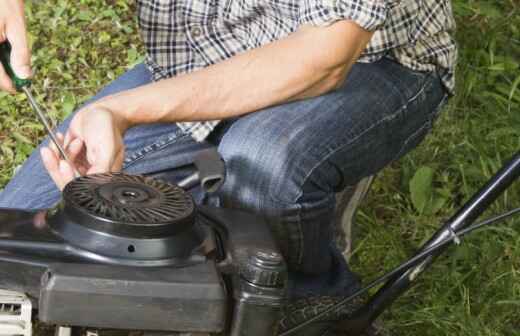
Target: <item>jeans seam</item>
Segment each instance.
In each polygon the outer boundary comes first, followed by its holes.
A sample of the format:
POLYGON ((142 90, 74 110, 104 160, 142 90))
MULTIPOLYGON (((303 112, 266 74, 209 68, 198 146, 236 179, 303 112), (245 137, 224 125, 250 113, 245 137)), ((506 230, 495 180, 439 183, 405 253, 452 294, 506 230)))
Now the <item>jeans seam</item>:
POLYGON ((427 121, 423 123, 421 127, 419 128, 409 136, 406 139, 403 143, 397 154, 393 157, 391 161, 394 161, 401 156, 401 155, 407 146, 410 141, 415 138, 418 134, 422 133, 424 129, 426 129, 430 128, 431 122, 432 121, 428 120, 427 121))
POLYGON ((443 106, 448 96, 447 94, 444 94, 440 101, 437 105, 432 111, 431 116, 421 127, 408 137, 407 138, 403 143, 399 151, 392 159, 392 161, 393 161, 400 157, 410 141, 410 140, 414 138, 419 134, 426 128, 431 129, 433 126, 433 120, 443 106))
POLYGON ((127 169, 143 159, 149 154, 158 152, 171 145, 191 135, 181 131, 177 131, 174 135, 167 136, 165 141, 158 140, 147 146, 141 148, 135 151, 133 155, 129 158, 125 159, 123 169, 127 169), (147 151, 148 147, 150 149, 147 151), (182 133, 179 135, 177 134, 182 133))
MULTIPOLYGON (((403 105, 390 115, 383 118, 373 124, 367 128, 357 136, 353 138, 349 141, 336 147, 336 148, 332 150, 326 155, 317 163, 312 167, 303 179, 302 186, 304 185, 315 170, 321 165, 330 157, 339 151, 346 147, 351 145, 361 137, 376 127, 385 122, 392 120, 397 116, 419 97, 425 90, 429 78, 433 77, 433 73, 430 74, 423 83, 418 91, 403 105)), ((301 198, 303 194, 303 190, 301 190, 294 200, 296 201, 301 198)), ((274 200, 278 202, 281 200, 274 200)), ((274 197, 273 195, 270 196, 274 197)))
POLYGON ((297 225, 296 225, 298 232, 298 236, 297 257, 298 261, 297 264, 301 266, 302 266, 303 259, 304 255, 303 250, 304 252, 303 244, 304 246, 304 238, 303 231, 301 223, 301 218, 302 206, 299 204, 297 204, 298 208, 297 217, 297 225))

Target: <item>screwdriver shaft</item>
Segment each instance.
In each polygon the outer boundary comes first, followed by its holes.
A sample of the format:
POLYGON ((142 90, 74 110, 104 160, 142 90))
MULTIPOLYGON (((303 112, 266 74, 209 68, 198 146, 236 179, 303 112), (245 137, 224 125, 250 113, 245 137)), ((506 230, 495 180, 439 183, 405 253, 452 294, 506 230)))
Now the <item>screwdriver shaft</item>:
POLYGON ((69 163, 72 168, 74 172, 75 177, 80 177, 81 175, 76 169, 72 162, 68 156, 65 150, 59 141, 50 124, 47 118, 35 100, 27 86, 21 88, 26 95, 28 99, 30 104, 40 120, 44 126, 50 138, 57 148, 63 159, 69 163))

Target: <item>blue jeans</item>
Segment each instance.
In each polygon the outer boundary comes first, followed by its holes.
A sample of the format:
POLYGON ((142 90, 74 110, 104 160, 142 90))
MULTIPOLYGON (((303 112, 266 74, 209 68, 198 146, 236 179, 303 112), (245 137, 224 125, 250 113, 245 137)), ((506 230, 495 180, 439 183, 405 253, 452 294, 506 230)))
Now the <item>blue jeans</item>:
MULTIPOLYGON (((215 144, 226 163, 227 179, 219 195, 222 206, 246 209, 267 218, 290 267, 292 295, 296 297, 309 294, 344 295, 351 291, 355 281, 346 264, 332 244, 335 193, 367 176, 375 173, 416 146, 430 129, 446 99, 447 95, 437 74, 410 70, 388 59, 369 64, 355 64, 342 87, 323 96, 264 109, 223 123, 206 142, 197 143, 174 124, 159 124, 140 126, 131 129, 125 134, 126 152, 124 172, 142 174, 163 171, 189 163, 194 150, 215 144)), ((44 169, 38 151, 35 151, 0 195, 0 207, 32 209, 49 207, 59 200, 60 194, 44 169)), ((121 91, 149 83, 152 77, 144 65, 138 65, 104 88, 91 101, 121 91)), ((63 132, 68 126, 70 117, 59 127, 63 132)))

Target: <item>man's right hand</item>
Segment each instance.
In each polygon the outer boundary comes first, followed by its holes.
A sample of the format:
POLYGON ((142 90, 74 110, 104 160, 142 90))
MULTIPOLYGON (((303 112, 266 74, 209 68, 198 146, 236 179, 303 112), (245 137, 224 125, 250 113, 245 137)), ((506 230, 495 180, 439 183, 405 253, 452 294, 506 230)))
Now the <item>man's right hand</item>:
MULTIPOLYGON (((30 61, 30 51, 28 45, 25 22, 24 9, 24 4, 23 0, 0 0, 0 43, 9 41, 12 47, 11 58, 11 63, 13 70, 17 76, 24 79, 32 76, 30 61)), ((16 92, 12 82, 0 63, 0 91, 7 91, 12 93, 16 92)))

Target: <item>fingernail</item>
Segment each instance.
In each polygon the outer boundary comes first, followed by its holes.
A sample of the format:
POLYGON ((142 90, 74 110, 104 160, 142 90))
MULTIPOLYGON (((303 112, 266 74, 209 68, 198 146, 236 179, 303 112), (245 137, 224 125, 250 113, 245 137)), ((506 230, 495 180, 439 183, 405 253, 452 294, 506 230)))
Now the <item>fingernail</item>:
POLYGON ((76 147, 78 147, 82 145, 82 140, 80 139, 76 139, 70 144, 76 147))

